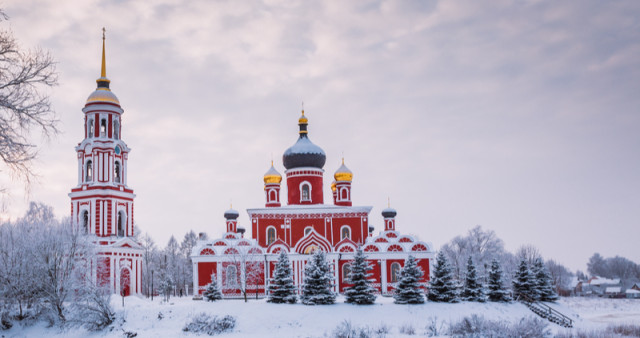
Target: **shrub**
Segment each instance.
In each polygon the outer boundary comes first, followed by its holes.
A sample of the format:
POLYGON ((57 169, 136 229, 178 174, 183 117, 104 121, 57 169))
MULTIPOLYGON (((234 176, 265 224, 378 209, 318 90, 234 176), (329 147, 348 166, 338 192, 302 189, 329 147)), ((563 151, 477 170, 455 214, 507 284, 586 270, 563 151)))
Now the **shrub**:
POLYGON ((611 325, 605 329, 594 330, 588 331, 580 330, 572 331, 568 330, 564 332, 561 332, 556 335, 557 338, 598 338, 621 337, 640 337, 640 325, 628 324, 619 324, 617 325, 611 325))
POLYGON ((407 335, 414 335, 416 334, 416 330, 415 329, 412 325, 407 323, 407 324, 402 325, 400 328, 400 333, 407 335))
POLYGON ((8 311, 0 310, 0 330, 6 330, 10 329, 13 325, 13 324, 10 319, 10 317, 8 311))
POLYGON ((443 323, 438 323, 437 317, 430 317, 428 320, 427 325, 425 328, 425 335, 429 337, 436 337, 445 334, 444 325, 443 323))
POLYGON ((203 312, 197 315, 188 323, 183 328, 183 332, 202 333, 210 335, 214 335, 232 331, 235 327, 236 323, 236 318, 232 316, 227 315, 221 318, 216 316, 212 317, 203 312))
POLYGON ((368 327, 358 327, 354 325, 348 320, 345 320, 339 324, 332 332, 331 337, 338 338, 372 338, 373 334, 372 330, 368 327))
POLYGON ((526 338, 549 337, 551 334, 547 327, 548 325, 542 320, 535 318, 523 318, 517 323, 511 325, 497 321, 486 320, 483 316, 473 315, 470 317, 465 317, 459 322, 450 324, 450 326, 448 334, 457 337, 517 337, 526 338))

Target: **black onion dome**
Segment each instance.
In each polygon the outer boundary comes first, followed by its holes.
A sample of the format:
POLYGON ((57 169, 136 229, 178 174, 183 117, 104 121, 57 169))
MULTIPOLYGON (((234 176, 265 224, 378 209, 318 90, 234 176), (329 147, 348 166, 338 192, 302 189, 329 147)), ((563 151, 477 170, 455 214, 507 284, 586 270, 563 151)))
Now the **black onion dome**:
POLYGON ((301 167, 312 167, 322 169, 326 161, 326 154, 321 148, 310 141, 308 137, 307 127, 308 121, 304 115, 304 111, 302 111, 302 115, 299 120, 299 125, 300 129, 299 134, 299 138, 296 143, 285 151, 283 155, 283 164, 286 169, 289 169, 301 167))
POLYGON ((224 215, 225 219, 229 219, 234 220, 238 218, 239 216, 239 212, 233 209, 228 209, 230 210, 225 211, 224 215))
POLYGON ((397 214, 396 210, 392 208, 389 207, 382 210, 382 216, 386 218, 392 218, 396 216, 397 214))

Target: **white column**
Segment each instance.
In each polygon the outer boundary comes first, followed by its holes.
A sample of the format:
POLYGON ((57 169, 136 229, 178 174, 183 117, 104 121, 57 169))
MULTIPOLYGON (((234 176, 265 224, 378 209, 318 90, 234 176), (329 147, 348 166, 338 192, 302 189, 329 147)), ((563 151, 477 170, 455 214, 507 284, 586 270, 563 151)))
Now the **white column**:
POLYGON ((386 293, 387 295, 387 276, 386 259, 382 259, 381 262, 381 294, 385 295, 386 293))
POLYGON ((118 295, 120 295, 120 273, 119 258, 116 257, 114 260, 115 262, 115 280, 115 293, 118 295))
POLYGON ((109 257, 110 261, 110 270, 109 277, 110 277, 108 281, 109 285, 109 290, 110 288, 112 292, 115 293, 115 283, 114 283, 116 279, 115 278, 115 260, 112 255, 109 257))
POLYGON ((218 286, 221 290, 223 288, 222 281, 222 265, 220 261, 216 262, 216 275, 218 286))
POLYGON ((192 266, 193 272, 193 293, 195 297, 197 295, 199 291, 198 286, 199 275, 198 268, 198 264, 197 262, 193 262, 193 268, 192 266))
POLYGON ((334 278, 334 292, 339 292, 339 281, 338 277, 339 265, 339 256, 334 259, 334 270, 333 274, 334 278))

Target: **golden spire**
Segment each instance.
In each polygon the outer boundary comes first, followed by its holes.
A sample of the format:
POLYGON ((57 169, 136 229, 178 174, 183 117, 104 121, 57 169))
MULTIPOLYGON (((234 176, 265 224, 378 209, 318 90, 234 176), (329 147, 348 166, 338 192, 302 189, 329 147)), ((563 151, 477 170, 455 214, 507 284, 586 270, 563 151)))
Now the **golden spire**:
POLYGON ((110 81, 106 76, 106 62, 105 43, 105 39, 106 41, 105 34, 106 30, 103 26, 102 31, 102 40, 103 38, 102 50, 101 74, 100 78, 96 80, 98 86, 98 90, 104 90, 109 91, 109 85, 110 81))
POLYGON ((106 71, 105 44, 105 36, 106 30, 103 26, 102 31, 103 31, 102 40, 103 38, 102 52, 102 57, 101 72, 101 76, 102 78, 106 78, 106 71))

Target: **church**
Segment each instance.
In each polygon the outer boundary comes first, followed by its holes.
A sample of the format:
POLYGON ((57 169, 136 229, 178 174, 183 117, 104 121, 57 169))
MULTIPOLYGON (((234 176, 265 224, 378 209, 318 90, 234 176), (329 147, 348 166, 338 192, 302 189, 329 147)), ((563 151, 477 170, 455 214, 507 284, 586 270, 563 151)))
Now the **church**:
POLYGON ((221 238, 212 240, 200 240, 192 252, 194 293, 201 294, 214 276, 225 298, 252 297, 265 297, 279 255, 281 251, 287 252, 292 263, 294 282, 300 293, 304 280, 304 269, 310 254, 317 250, 323 250, 332 267, 334 282, 334 292, 342 293, 346 287, 351 266, 357 248, 362 247, 372 268, 372 284, 381 295, 391 295, 397 284, 401 268, 409 255, 414 256, 425 273, 421 281, 426 287, 434 254, 433 246, 412 236, 402 234, 396 230, 396 210, 389 207, 383 210, 384 229, 375 236, 373 227, 369 226, 371 206, 354 206, 351 197, 353 174, 343 161, 334 174, 334 180, 331 184, 332 204, 324 204, 324 168, 327 154, 319 147, 310 141, 308 129, 308 119, 303 110, 298 122, 299 134, 296 143, 285 151, 282 158, 286 179, 286 206, 279 201, 283 176, 273 167, 273 161, 264 178, 265 207, 247 209, 250 222, 251 238, 245 238, 245 229, 237 225, 238 211, 232 209, 225 212, 226 231, 221 238))
POLYGON ((87 235, 95 245, 97 258, 91 262, 91 278, 96 284, 107 287, 111 292, 125 296, 132 294, 141 294, 142 278, 142 247, 132 239, 134 235, 134 191, 127 185, 128 177, 127 163, 131 150, 123 140, 122 116, 124 112, 117 97, 110 89, 110 81, 106 76, 105 39, 103 30, 101 76, 96 80, 97 88, 89 96, 82 111, 84 119, 84 138, 75 148, 77 155, 77 184, 69 194, 71 201, 71 219, 74 230, 87 235))

